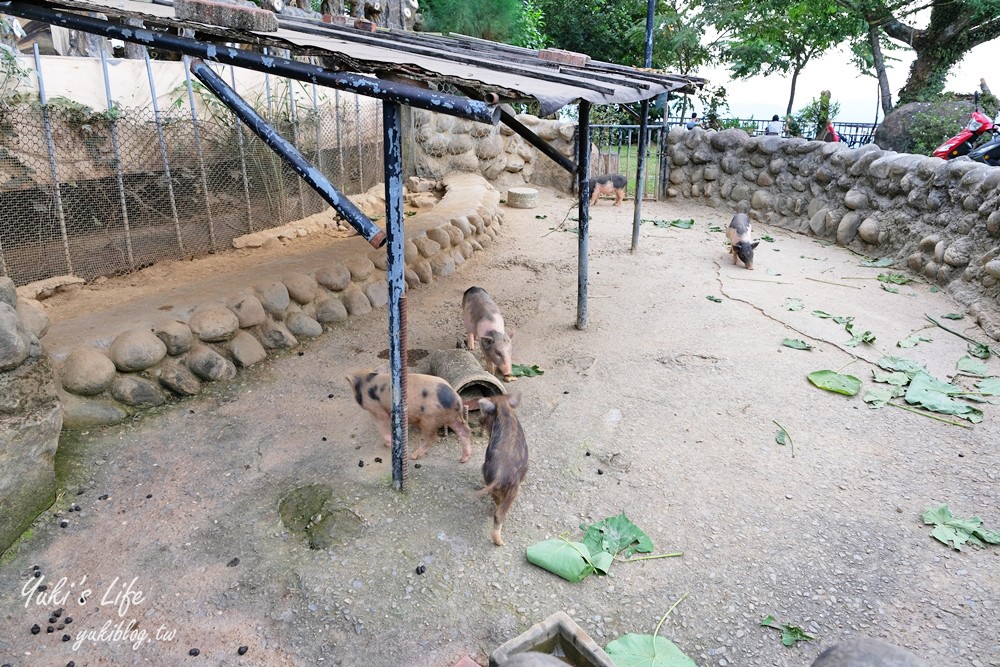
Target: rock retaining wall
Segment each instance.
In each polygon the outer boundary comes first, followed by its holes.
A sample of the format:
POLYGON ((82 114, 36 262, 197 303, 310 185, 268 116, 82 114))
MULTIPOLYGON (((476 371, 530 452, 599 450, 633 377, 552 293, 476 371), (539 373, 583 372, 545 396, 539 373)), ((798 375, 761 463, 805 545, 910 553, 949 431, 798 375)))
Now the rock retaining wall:
POLYGON ((948 289, 955 298, 968 306, 989 336, 1000 341, 1000 169, 963 159, 946 161, 937 158, 883 151, 874 143, 853 149, 841 144, 762 136, 752 138, 740 130, 715 131, 672 129, 667 138, 671 166, 668 196, 699 200, 713 207, 734 208, 737 202, 749 201, 756 220, 831 240, 870 256, 888 257, 948 289))
MULTIPOLYGON (((71 350, 59 360, 58 373, 63 391, 64 427, 72 428, 119 423, 136 410, 159 406, 185 396, 197 395, 206 384, 233 379, 240 369, 253 366, 275 353, 297 347, 303 339, 314 338, 352 315, 362 315, 387 305, 388 296, 385 249, 378 250, 317 266, 310 272, 294 272, 261 280, 223 301, 209 301, 196 306, 185 320, 159 319, 115 335, 105 348, 92 342, 71 350)), ((406 219, 405 273, 408 289, 450 275, 475 252, 489 246, 499 235, 502 217, 499 192, 477 174, 457 174, 444 178, 445 195, 432 210, 406 219)))
POLYGON ((56 485, 54 462, 62 420, 52 365, 42 349, 38 339, 48 327, 48 320, 36 302, 17 298, 13 281, 3 276, 0 280, 0 553, 6 550, 40 513, 50 506, 55 499, 56 485))

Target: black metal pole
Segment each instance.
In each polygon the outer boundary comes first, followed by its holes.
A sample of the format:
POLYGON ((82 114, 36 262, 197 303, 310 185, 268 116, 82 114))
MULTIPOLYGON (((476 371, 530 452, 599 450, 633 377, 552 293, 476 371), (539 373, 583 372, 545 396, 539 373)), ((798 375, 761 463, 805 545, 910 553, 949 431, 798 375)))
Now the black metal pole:
POLYGON ((107 21, 18 0, 0 2, 2 13, 138 44, 175 52, 190 56, 318 84, 386 101, 390 101, 445 114, 494 125, 500 120, 498 107, 480 101, 436 92, 406 84, 343 72, 333 72, 319 66, 221 45, 179 37, 170 33, 113 24, 107 21))
POLYGON ((383 102, 383 130, 387 247, 389 347, 392 453, 392 475, 394 488, 401 491, 406 491, 408 444, 407 385, 407 349, 404 247, 402 159, 401 121, 402 107, 395 103, 383 102))
MULTIPOLYGON (((643 99, 640 105, 640 134, 638 147, 636 181, 636 188, 631 245, 630 251, 634 253, 638 249, 645 183, 645 167, 647 144, 649 106, 649 99, 643 99)), ((645 67, 651 69, 652 61, 653 31, 655 0, 647 0, 645 67)))
POLYGON ((590 154, 591 150, 589 117, 591 105, 588 101, 580 101, 579 106, 578 143, 578 165, 577 174, 579 198, 578 269, 578 311, 576 329, 585 330, 588 325, 588 306, 587 302, 588 284, 588 247, 590 191, 590 154))
POLYGON ((529 143, 558 164, 571 174, 576 172, 577 165, 557 151, 552 145, 539 137, 531 130, 518 121, 514 116, 501 109, 500 112, 500 118, 501 122, 509 127, 517 134, 524 138, 529 143))
POLYGON ((310 164, 294 146, 282 137, 247 103, 200 59, 193 59, 190 66, 191 72, 221 101, 229 108, 269 147, 287 162, 292 169, 312 187, 353 227, 376 249, 386 243, 386 234, 369 220, 357 206, 335 188, 317 168, 310 164))

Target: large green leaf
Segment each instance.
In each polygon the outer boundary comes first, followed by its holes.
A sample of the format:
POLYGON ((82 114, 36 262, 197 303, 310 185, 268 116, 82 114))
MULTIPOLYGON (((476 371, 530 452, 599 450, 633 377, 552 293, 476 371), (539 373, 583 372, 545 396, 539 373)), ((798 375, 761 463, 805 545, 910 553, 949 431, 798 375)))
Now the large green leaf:
POLYGON ((979 360, 966 355, 960 358, 957 363, 957 370, 961 372, 982 377, 986 375, 988 371, 986 364, 979 360))
POLYGON ((806 350, 812 350, 814 346, 800 339, 796 339, 784 338, 782 341, 782 345, 793 349, 806 350))
POLYGON ((874 343, 876 339, 875 335, 870 331, 866 330, 860 333, 854 334, 849 327, 847 330, 853 334, 852 338, 843 345, 849 347, 856 347, 862 343, 869 344, 874 343))
POLYGON ((910 382, 910 377, 905 374, 907 373, 896 371, 889 373, 884 373, 873 369, 872 372, 874 381, 880 383, 887 383, 898 387, 902 387, 906 385, 910 382))
POLYGON ((897 397, 903 394, 903 388, 891 385, 884 387, 870 387, 863 397, 863 401, 869 404, 872 409, 881 408, 893 398, 897 397))
POLYGON ((941 315, 942 318, 954 320, 961 320, 966 316, 962 313, 949 313, 947 314, 941 315))
POLYGON ((889 356, 881 358, 877 361, 877 365, 885 370, 894 371, 899 371, 905 373, 908 377, 913 378, 916 373, 926 370, 925 366, 907 358, 895 356, 889 356))
POLYGON ((934 538, 956 550, 961 550, 962 545, 968 542, 980 546, 984 546, 984 542, 992 544, 1000 544, 1000 532, 982 528, 982 519, 976 515, 968 519, 959 519, 954 516, 946 504, 936 508, 929 508, 925 510, 922 516, 924 523, 928 525, 935 525, 932 534, 934 538))
POLYGON ((820 370, 809 374, 807 377, 811 383, 819 388, 836 393, 850 396, 854 396, 860 391, 862 384, 858 378, 850 375, 843 375, 831 370, 820 370))
POLYGON ((977 390, 985 395, 996 396, 1000 396, 1000 377, 991 377, 979 381, 976 385, 977 390))
POLYGON ((890 273, 879 274, 876 279, 882 282, 900 285, 904 285, 913 282, 913 279, 903 274, 890 272, 890 273))
POLYGON ((951 397, 962 393, 961 389, 935 378, 924 371, 920 371, 915 375, 907 389, 905 396, 906 402, 912 405, 918 405, 930 411, 942 414, 953 415, 977 424, 982 421, 982 411, 951 397))
POLYGON ((871 259, 865 258, 860 262, 860 266, 876 268, 885 268, 893 265, 894 261, 892 258, 886 257, 875 259, 871 259))
POLYGON ((984 360, 989 358, 991 354, 990 347, 984 344, 972 341, 967 342, 967 350, 969 355, 984 360))
POLYGON ((537 543, 527 548, 527 558, 530 563, 543 568, 571 582, 578 582, 593 573, 595 569, 590 560, 590 553, 586 545, 561 539, 553 539, 537 543))
POLYGON ((665 638, 651 635, 628 634, 609 643, 604 649, 617 667, 696 667, 696 662, 686 655, 674 644, 665 638))
POLYGON ((783 303, 782 306, 785 310, 792 311, 801 311, 804 305, 800 299, 788 297, 783 303))
POLYGON ((637 552, 646 553, 652 553, 655 548, 650 537, 633 523, 623 513, 617 516, 610 517, 591 525, 581 525, 580 529, 586 531, 582 543, 587 546, 590 554, 597 554, 602 551, 609 553, 614 556, 623 551, 627 559, 637 552))
POLYGON ((537 364, 531 366, 520 364, 512 364, 512 375, 515 377, 531 377, 543 375, 544 371, 540 369, 537 364))

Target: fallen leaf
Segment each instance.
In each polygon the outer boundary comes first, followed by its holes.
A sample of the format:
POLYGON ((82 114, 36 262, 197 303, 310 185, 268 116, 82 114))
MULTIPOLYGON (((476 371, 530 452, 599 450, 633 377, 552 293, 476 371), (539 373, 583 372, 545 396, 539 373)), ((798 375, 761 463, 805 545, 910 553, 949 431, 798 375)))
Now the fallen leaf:
POLYGON ((624 558, 629 558, 637 552, 644 553, 653 553, 654 547, 651 538, 623 514, 607 518, 597 523, 589 525, 581 525, 580 529, 586 532, 581 542, 587 546, 591 554, 596 554, 602 551, 609 553, 613 557, 623 552, 624 558))
POLYGON ((769 268, 769 269, 766 270, 766 274, 772 276, 779 276, 783 275, 781 273, 769 268))
POLYGON ((796 626, 781 624, 777 624, 773 616, 769 615, 760 621, 761 626, 768 627, 780 630, 782 634, 781 640, 782 644, 789 647, 800 641, 810 641, 815 638, 805 633, 800 627, 796 626))
POLYGON ((696 662, 686 655, 674 644, 663 637, 629 633, 609 643, 604 649, 617 667, 696 667, 696 662))
POLYGON ((814 346, 805 341, 798 339, 794 339, 784 338, 782 341, 782 345, 793 349, 806 350, 812 350, 814 346))
POLYGON ((881 408, 893 398, 901 396, 905 391, 900 387, 891 385, 886 387, 870 387, 863 397, 863 401, 869 404, 872 409, 881 408))
POLYGON ((941 316, 943 318, 953 320, 959 320, 964 319, 965 315, 961 313, 949 313, 941 316))
POLYGON ((563 539, 553 539, 537 543, 528 547, 526 554, 529 562, 571 582, 578 582, 593 573, 595 569, 590 560, 590 552, 584 544, 563 539))
POLYGON ((777 432, 775 437, 775 441, 780 445, 787 445, 789 438, 787 432, 783 428, 779 428, 777 432))
POLYGON ((926 370, 925 366, 907 358, 895 356, 889 356, 881 358, 877 361, 877 365, 885 370, 894 371, 899 371, 905 373, 909 378, 913 378, 917 373, 926 370))
POLYGON ((897 347, 904 348, 911 348, 922 342, 932 342, 932 338, 925 334, 912 334, 904 339, 896 343, 897 347))
POLYGON ((874 381, 880 383, 887 383, 898 387, 902 387, 906 385, 910 382, 910 377, 905 373, 897 371, 889 373, 883 373, 874 369, 872 371, 874 381))
POLYGON ((716 303, 721 303, 722 299, 721 298, 710 295, 705 297, 707 298, 706 299, 716 303))
POLYGON ((881 288, 885 291, 894 294, 899 294, 900 292, 898 288, 882 283, 881 288))
POLYGON ((543 375, 544 371, 540 369, 538 365, 529 366, 521 364, 512 364, 512 375, 515 377, 533 377, 543 375))
POLYGON ((775 242, 775 239, 769 235, 764 235, 759 238, 763 241, 772 243, 775 242))
POLYGON ((786 298, 782 305, 785 310, 792 311, 798 311, 802 310, 804 306, 803 302, 799 299, 795 298, 786 298))
POLYGON ((991 354, 990 347, 987 345, 977 342, 969 341, 967 344, 967 350, 969 355, 984 360, 989 358, 991 354))
POLYGON ((990 377, 980 381, 975 385, 979 392, 985 395, 994 396, 1000 396, 1000 377, 990 377))
POLYGON ((855 396, 860 390, 862 385, 859 379, 850 375, 843 375, 831 370, 821 370, 810 373, 807 377, 810 382, 817 387, 825 390, 849 396, 855 396))
POLYGON ((922 518, 925 525, 935 525, 932 534, 934 538, 960 552, 962 545, 968 542, 981 547, 985 547, 985 543, 994 544, 1000 544, 1000 532, 982 528, 982 519, 976 515, 966 520, 955 518, 946 504, 936 508, 929 508, 924 511, 922 518))
POLYGON ((856 347, 861 344, 870 344, 876 341, 876 337, 872 332, 867 330, 857 334, 854 334, 852 338, 843 345, 849 347, 856 347))
POLYGON ((546 215, 536 215, 535 218, 541 220, 547 219, 548 216, 546 215))
POLYGON ((901 273, 884 273, 882 274, 878 274, 877 279, 882 282, 890 283, 898 285, 904 285, 915 281, 911 278, 901 273))
POLYGON ((981 423, 983 416, 982 411, 951 397, 963 393, 962 389, 933 377, 925 371, 919 371, 913 378, 907 388, 904 398, 907 403, 920 406, 927 410, 941 414, 953 415, 973 423, 981 423))
POLYGON ((875 268, 883 268, 891 266, 895 263, 892 258, 884 257, 883 258, 871 259, 865 258, 860 262, 860 266, 875 268))
POLYGON ((957 370, 961 372, 976 376, 983 377, 987 375, 988 371, 986 364, 979 360, 966 355, 960 358, 957 363, 957 370))

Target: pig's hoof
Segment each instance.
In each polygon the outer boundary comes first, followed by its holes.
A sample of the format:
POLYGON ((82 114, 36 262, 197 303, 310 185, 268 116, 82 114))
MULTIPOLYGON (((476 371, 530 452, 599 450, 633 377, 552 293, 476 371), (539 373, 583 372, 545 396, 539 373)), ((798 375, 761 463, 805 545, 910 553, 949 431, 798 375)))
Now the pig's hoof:
POLYGON ((471 455, 463 455, 460 459, 460 464, 464 464, 465 463, 469 460, 470 456, 471 455))
POLYGON ((493 543, 497 546, 505 546, 505 543, 499 533, 495 532, 492 536, 493 543))
POLYGON ((517 377, 516 377, 512 375, 504 375, 502 379, 506 382, 513 382, 517 380, 517 377))

